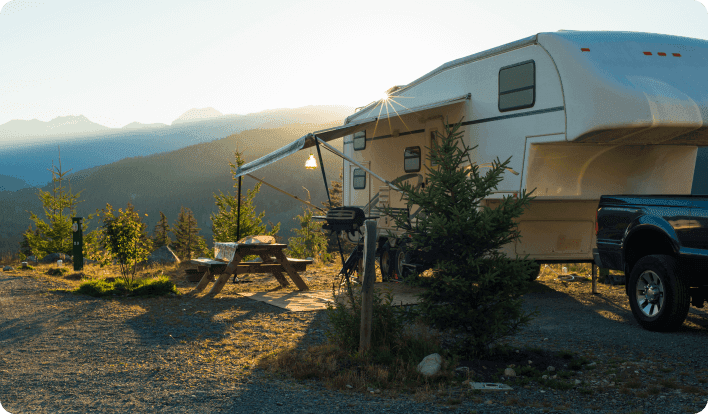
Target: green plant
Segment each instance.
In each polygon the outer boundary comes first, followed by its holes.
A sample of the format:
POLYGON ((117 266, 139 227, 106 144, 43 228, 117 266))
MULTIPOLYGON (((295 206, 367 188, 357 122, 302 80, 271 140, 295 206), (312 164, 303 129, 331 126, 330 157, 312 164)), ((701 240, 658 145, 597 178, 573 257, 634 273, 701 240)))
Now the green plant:
POLYGON ((141 222, 139 215, 130 202, 125 210, 119 209, 116 217, 111 205, 107 204, 105 209, 96 212, 103 220, 101 244, 107 254, 101 257, 101 264, 106 265, 113 259, 117 260, 123 278, 128 285, 132 285, 134 281, 138 263, 145 262, 152 248, 152 242, 147 235, 146 230, 147 225, 141 222))
MULTIPOLYGON (((239 214, 238 201, 237 196, 231 196, 220 191, 220 195, 213 194, 219 211, 216 215, 211 215, 213 238, 215 242, 232 242, 237 241, 237 227, 239 214)), ((240 233, 238 236, 241 238, 254 235, 267 235, 276 236, 280 228, 280 223, 271 226, 271 230, 267 232, 265 224, 262 224, 262 220, 265 215, 265 211, 261 212, 258 216, 255 212, 256 207, 253 203, 255 196, 259 193, 261 186, 260 182, 254 185, 253 190, 248 190, 246 197, 242 196, 240 208, 240 233)), ((235 176, 237 169, 245 163, 239 151, 235 151, 236 165, 230 162, 231 173, 234 181, 234 186, 236 189, 238 180, 235 176)))
MULTIPOLYGON (((354 291, 351 296, 347 296, 343 302, 339 301, 334 305, 328 304, 326 312, 330 323, 330 330, 325 333, 329 340, 349 352, 356 352, 359 348, 361 316, 361 295, 360 291, 354 291)), ((396 350, 405 322, 405 316, 401 309, 392 306, 393 295, 389 292, 382 296, 374 291, 373 296, 373 307, 371 327, 371 343, 396 350)))
POLYGON ((535 263, 529 260, 508 258, 498 249, 520 237, 515 221, 529 204, 532 197, 525 193, 518 198, 505 197, 495 210, 480 204, 499 184, 511 158, 501 163, 497 157, 484 177, 479 175, 479 167, 471 161, 469 153, 473 149, 462 144, 461 121, 453 126, 447 125, 440 144, 433 147, 427 158, 437 167, 426 169, 427 186, 419 188, 406 183, 399 184, 410 211, 397 211, 387 207, 382 208, 383 213, 393 218, 397 227, 405 229, 404 238, 409 237, 415 262, 428 264, 433 267, 432 277, 419 280, 427 289, 421 296, 420 308, 426 319, 438 329, 451 332, 450 338, 461 338, 452 344, 457 350, 477 355, 489 352, 489 346, 501 338, 512 334, 520 327, 527 324, 534 313, 523 314, 521 296, 528 291, 535 263), (408 213, 413 210, 418 205, 421 211, 413 221, 408 213))
MULTIPOLYGON (((30 218, 37 228, 33 230, 31 224, 24 234, 20 246, 22 253, 27 256, 33 255, 39 258, 51 253, 62 253, 72 256, 73 248, 72 216, 76 216, 76 206, 80 203, 78 199, 82 191, 73 194, 70 187, 66 192, 62 182, 65 176, 70 170, 62 173, 60 154, 58 170, 52 163, 52 178, 53 188, 51 192, 46 192, 40 189, 38 191, 38 196, 42 202, 44 211, 48 222, 41 219, 34 213, 30 211, 30 218)), ((88 219, 94 218, 92 215, 88 215, 88 219)), ((84 224, 89 224, 87 219, 84 224)))
POLYGON ((176 287, 167 277, 163 277, 148 279, 139 279, 133 283, 129 283, 123 279, 117 279, 113 281, 99 280, 93 280, 82 283, 73 293, 82 294, 95 297, 120 296, 163 296, 169 294, 178 294, 176 287))
MULTIPOLYGON (((296 258, 303 258, 312 257, 316 263, 327 262, 330 260, 330 255, 327 251, 328 240, 322 229, 324 222, 318 222, 313 220, 314 211, 310 208, 305 208, 303 214, 293 219, 299 222, 300 227, 292 230, 296 235, 288 240, 288 246, 287 255, 296 258)), ((308 203, 310 200, 309 191, 304 187, 308 194, 308 203)))
POLYGON ((194 253, 196 256, 213 257, 213 253, 208 248, 202 236, 197 235, 201 229, 197 227, 197 223, 190 209, 182 207, 179 216, 178 221, 174 226, 172 231, 175 235, 176 240, 174 243, 175 252, 181 260, 192 258, 194 253))
POLYGON ((160 219, 155 226, 153 233, 153 244, 155 249, 170 245, 172 241, 168 233, 170 230, 167 219, 164 213, 160 210, 160 219))

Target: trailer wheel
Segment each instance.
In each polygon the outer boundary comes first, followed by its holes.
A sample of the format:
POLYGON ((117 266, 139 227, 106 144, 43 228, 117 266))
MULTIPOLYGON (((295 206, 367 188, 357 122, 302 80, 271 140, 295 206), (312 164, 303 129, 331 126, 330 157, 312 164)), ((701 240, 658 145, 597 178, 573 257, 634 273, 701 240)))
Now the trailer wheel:
POLYGON ((379 264, 383 282, 390 280, 392 276, 394 268, 394 264, 393 259, 394 259, 396 250, 392 249, 388 241, 382 246, 381 252, 379 258, 379 264))
POLYGON ((650 255, 642 258, 633 267, 628 285, 630 307, 635 318, 643 328, 652 331, 674 331, 682 325, 688 313, 690 302, 688 287, 685 281, 679 278, 677 263, 673 257, 666 255, 650 255))
POLYGON ((399 242, 398 247, 393 256, 394 271, 395 273, 391 276, 395 279, 399 280, 403 279, 407 277, 412 273, 409 267, 403 266, 403 263, 410 263, 413 256, 413 252, 410 248, 410 244, 405 238, 399 242))

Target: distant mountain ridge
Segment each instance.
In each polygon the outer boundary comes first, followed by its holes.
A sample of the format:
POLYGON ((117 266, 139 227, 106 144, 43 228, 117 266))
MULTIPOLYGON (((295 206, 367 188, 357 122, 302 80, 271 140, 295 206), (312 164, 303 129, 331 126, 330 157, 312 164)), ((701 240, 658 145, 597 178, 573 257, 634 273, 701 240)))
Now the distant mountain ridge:
POLYGON ((18 137, 27 136, 64 135, 80 134, 110 130, 111 128, 95 123, 91 121, 83 115, 73 116, 61 116, 46 122, 35 119, 31 120, 12 120, 0 126, 0 138, 8 136, 14 136, 18 137))
POLYGON ((224 116, 221 112, 211 107, 202 108, 201 109, 195 108, 189 110, 173 121, 172 125, 183 123, 200 121, 208 119, 213 118, 224 116))
POLYGON ((168 126, 167 124, 161 123, 144 124, 139 122, 133 122, 131 123, 126 125, 121 128, 124 129, 140 129, 159 128, 168 126))

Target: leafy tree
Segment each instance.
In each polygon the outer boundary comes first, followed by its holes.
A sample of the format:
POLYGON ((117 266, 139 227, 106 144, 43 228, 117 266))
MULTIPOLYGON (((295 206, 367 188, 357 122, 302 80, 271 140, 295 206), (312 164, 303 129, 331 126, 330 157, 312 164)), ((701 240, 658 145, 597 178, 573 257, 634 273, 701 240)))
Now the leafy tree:
MULTIPOLYGON (((220 212, 211 216, 212 224, 213 238, 215 242, 237 242, 238 202, 237 196, 231 196, 220 191, 220 195, 213 194, 220 212)), ((271 230, 267 232, 265 224, 262 224, 262 220, 265 215, 265 211, 261 212, 258 216, 255 212, 256 208, 252 201, 260 190, 261 184, 260 182, 255 185, 254 190, 249 190, 244 198, 242 194, 240 221, 240 238, 255 235, 267 235, 276 236, 280 229, 280 223, 271 226, 271 230)), ((235 151, 236 165, 230 162, 229 163, 234 182, 234 187, 237 188, 239 179, 235 177, 236 169, 246 162, 241 158, 241 152, 235 151)))
POLYGON ((146 261, 152 249, 152 242, 146 233, 147 225, 142 222, 139 215, 134 209, 133 205, 129 203, 126 210, 119 209, 116 216, 111 205, 107 204, 105 209, 96 213, 103 216, 101 247, 108 253, 101 258, 102 265, 108 264, 112 258, 117 260, 124 279, 129 286, 133 285, 136 272, 137 264, 146 261))
POLYGON ((176 240, 174 243, 175 253, 179 256, 181 260, 192 258, 193 253, 203 256, 211 257, 203 237, 198 235, 200 228, 197 227, 197 222, 189 208, 181 207, 181 209, 178 220, 171 231, 175 234, 176 240))
MULTIPOLYGON (((40 219, 34 212, 29 212, 31 220, 35 223, 37 229, 33 230, 31 225, 23 235, 24 249, 40 258, 50 253, 63 253, 71 257, 73 250, 72 216, 76 216, 76 208, 81 191, 73 195, 71 188, 67 192, 62 182, 65 176, 70 170, 62 173, 61 166, 61 158, 59 158, 59 169, 55 167, 53 163, 51 168, 53 188, 50 193, 39 189, 38 196, 42 202, 47 221, 40 219)), ((88 225, 88 220, 84 220, 84 225, 88 225)), ((87 219, 94 218, 90 214, 87 219)))
POLYGON ((389 208, 382 209, 386 214, 394 218, 398 227, 406 229, 403 237, 412 236, 410 246, 416 263, 428 263, 433 269, 432 277, 418 280, 429 288, 421 296, 422 301, 420 308, 423 316, 439 330, 453 332, 448 338, 463 338, 452 345, 474 355, 488 354, 490 344, 503 337, 513 334, 518 327, 528 323, 532 314, 522 314, 522 295, 527 292, 529 282, 535 266, 533 261, 507 257, 497 249, 521 236, 514 220, 521 215, 531 199, 525 192, 520 198, 505 197, 498 208, 493 210, 488 207, 480 208, 478 204, 496 188, 511 158, 500 164, 498 157, 484 176, 480 176, 478 166, 472 163, 468 153, 475 148, 465 147, 461 141, 460 123, 453 126, 446 126, 441 145, 433 149, 428 158, 439 166, 426 172, 429 185, 418 189, 407 183, 399 185, 407 199, 408 208, 420 205, 422 212, 414 223, 410 221, 407 212, 396 212, 389 208))
POLYGON ((160 210, 160 220, 155 226, 153 234, 154 235, 153 240, 154 248, 157 249, 164 246, 168 246, 173 242, 168 234, 170 230, 167 219, 164 213, 160 210))
MULTIPOLYGON (((288 240, 288 255, 297 258, 303 258, 312 257, 316 263, 326 262, 330 260, 330 255, 327 251, 327 237, 321 229, 324 223, 316 221, 312 219, 314 212, 312 208, 306 207, 302 215, 297 216, 294 220, 299 221, 300 228, 291 230, 297 234, 288 240)), ((310 200, 309 191, 305 188, 308 193, 308 203, 310 200)))

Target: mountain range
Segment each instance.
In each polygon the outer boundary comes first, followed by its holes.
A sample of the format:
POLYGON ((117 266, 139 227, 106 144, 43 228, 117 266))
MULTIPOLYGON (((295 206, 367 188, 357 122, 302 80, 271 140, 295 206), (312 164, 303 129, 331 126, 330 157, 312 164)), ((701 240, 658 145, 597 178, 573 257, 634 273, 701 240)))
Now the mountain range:
MULTIPOLYGON (((247 162, 254 160, 281 147, 310 132, 342 124, 340 119, 330 123, 290 123, 278 127, 253 129, 233 134, 222 138, 150 155, 133 156, 78 171, 77 164, 69 159, 70 152, 62 148, 61 164, 64 172, 73 169, 65 178, 63 184, 75 194, 81 191, 76 215, 86 217, 110 203, 115 209, 126 207, 128 202, 133 203, 151 235, 162 211, 167 217, 171 226, 176 222, 182 205, 192 210, 208 246, 213 247, 213 242, 210 216, 218 212, 214 194, 236 194, 235 183, 230 173, 229 162, 235 163, 234 152, 238 148, 247 162)), ((315 171, 305 169, 304 164, 308 154, 303 151, 256 171, 253 175, 306 201, 309 193, 313 204, 319 206, 327 199, 320 166, 315 171)), ((13 192, 0 190, 0 252, 17 252, 22 233, 31 225, 30 212, 34 212, 41 218, 46 219, 36 188, 25 188, 13 192)), ((257 213, 266 212, 263 223, 282 224, 278 235, 284 243, 295 234, 291 232, 297 224, 295 217, 303 212, 305 205, 267 186, 263 186, 254 201, 257 213)), ((338 180, 342 167, 342 159, 324 150, 322 154, 328 181, 338 180)), ((242 192, 244 196, 257 183, 251 177, 244 177, 242 192)), ((342 151, 342 139, 330 142, 335 147, 342 151)), ((89 231, 98 226, 95 219, 84 230, 89 231)), ((52 177, 46 169, 52 164, 43 164, 44 175, 52 177)), ((42 185, 44 191, 51 191, 53 184, 42 185)), ((60 161, 55 155, 55 166, 60 161)), ((84 157, 94 157, 93 152, 84 157)))
MULTIPOLYGON (((308 106, 301 108, 276 109, 245 115, 230 115, 214 116, 219 112, 211 108, 191 110, 180 116, 172 125, 131 123, 122 128, 106 128, 92 132, 47 136, 15 136, 4 141, 0 133, 0 191, 13 191, 34 186, 42 187, 50 181, 52 163, 57 164, 60 152, 63 163, 76 171, 112 163, 128 157, 145 156, 179 149, 195 144, 217 140, 242 131, 263 128, 274 128, 290 124, 318 124, 334 122, 341 125, 344 118, 354 112, 354 108, 343 106, 308 106), (203 115, 209 118, 198 118, 203 115)), ((7 134, 11 125, 35 125, 34 131, 46 130, 46 124, 52 124, 57 131, 60 124, 65 126, 67 117, 61 117, 49 122, 35 121, 11 121, 0 127, 7 134), (44 129, 40 128, 36 122, 42 123, 44 129)), ((72 124, 75 129, 79 127, 94 128, 98 125, 81 116, 71 118, 76 122, 72 124)))

